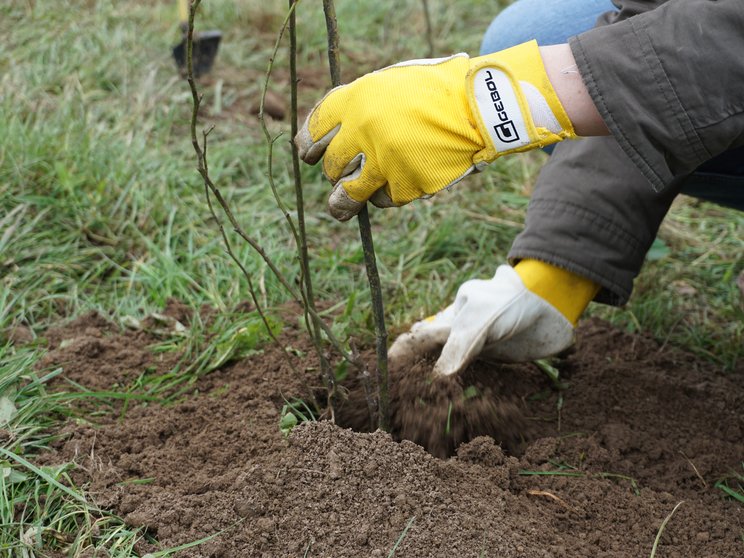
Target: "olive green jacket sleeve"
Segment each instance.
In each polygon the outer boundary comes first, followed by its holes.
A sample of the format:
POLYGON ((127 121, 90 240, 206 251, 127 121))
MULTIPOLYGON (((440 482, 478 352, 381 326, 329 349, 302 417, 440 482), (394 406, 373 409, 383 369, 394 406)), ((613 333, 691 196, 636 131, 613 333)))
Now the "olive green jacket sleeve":
POLYGON ((676 178, 689 174, 702 163, 727 150, 744 145, 744 0, 674 0, 669 2, 617 1, 619 12, 605 14, 605 24, 572 38, 570 43, 580 73, 601 115, 618 144, 657 191, 662 190, 676 178))
POLYGON ((527 212, 524 230, 516 237, 508 256, 512 264, 527 257, 542 260, 592 279, 602 286, 595 301, 617 305, 627 302, 644 259, 671 204, 688 179, 688 174, 706 159, 742 144, 744 89, 744 0, 613 0, 618 10, 604 14, 597 22, 598 27, 570 40, 578 68, 613 136, 560 142, 538 177, 527 212))

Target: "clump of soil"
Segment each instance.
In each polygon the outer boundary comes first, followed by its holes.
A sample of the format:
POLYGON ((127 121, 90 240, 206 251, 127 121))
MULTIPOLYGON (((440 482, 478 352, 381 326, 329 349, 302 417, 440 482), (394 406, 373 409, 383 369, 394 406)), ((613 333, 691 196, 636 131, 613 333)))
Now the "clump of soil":
MULTIPOLYGON (((408 407, 415 389, 396 392, 397 438, 405 432, 447 454, 459 439, 478 434, 482 421, 468 419, 467 401, 498 396, 497 410, 513 408, 489 424, 496 436, 479 436, 456 447, 454 457, 438 459, 412 441, 399 442, 383 432, 359 433, 324 421, 301 424, 285 439, 277 425, 284 400, 299 396, 309 401, 323 382, 302 334, 288 327, 281 337, 282 345, 295 348, 294 367, 288 365, 285 352, 271 344, 259 355, 226 366, 198 380, 192 395, 173 405, 146 404, 128 409, 124 420, 96 416, 97 425, 70 421, 54 450, 39 459, 47 463, 76 460, 75 481, 86 484, 92 499, 158 538, 159 545, 141 544, 140 554, 226 532, 179 554, 186 557, 285 556, 387 556, 397 543, 395 556, 610 557, 648 556, 661 523, 678 502, 685 500, 665 529, 656 556, 705 558, 744 555, 744 508, 713 486, 740 469, 744 453, 744 384, 741 369, 730 375, 691 355, 615 329, 602 322, 590 321, 579 327, 577 350, 557 365, 569 386, 562 393, 562 408, 548 379, 533 365, 508 366, 480 363, 447 392, 422 386, 423 411, 408 407), (445 423, 451 401, 450 432, 458 433, 443 447, 424 439, 418 424, 445 423), (508 439, 521 420, 527 425, 513 449, 508 439)), ((85 386, 138 377, 144 367, 163 365, 142 332, 116 331, 104 322, 69 324, 74 339, 84 335, 98 340, 98 351, 78 342, 55 344, 46 359, 85 386), (147 358, 114 360, 117 346, 147 358)), ((348 405, 366 405, 362 392, 350 383, 348 405)), ((397 385, 421 382, 408 374, 397 385)))
MULTIPOLYGON (((444 458, 454 455, 459 445, 481 436, 490 436, 509 452, 517 453, 530 430, 523 405, 503 383, 508 374, 494 373, 494 366, 477 362, 460 374, 446 377, 431 375, 437 355, 430 355, 402 370, 391 369, 390 376, 391 433, 396 440, 410 440, 421 446, 436 457, 444 458)), ((370 431, 369 424, 376 424, 376 415, 370 420, 369 405, 364 404, 369 388, 365 390, 361 381, 348 382, 349 392, 346 401, 341 402, 337 420, 340 425, 361 432, 370 431)), ((511 367, 512 374, 525 366, 515 365, 511 367)), ((508 368, 496 364, 496 368, 508 368)))
POLYGON ((431 372, 435 360, 427 359, 416 364, 406 371, 400 371, 393 377, 397 380, 392 387, 392 417, 393 433, 400 439, 410 440, 422 446, 436 457, 452 456, 459 445, 483 435, 490 436, 508 450, 514 452, 523 436, 527 434, 527 422, 522 409, 513 401, 503 396, 493 385, 497 374, 479 367, 471 367, 460 375, 452 377, 432 377, 431 372))

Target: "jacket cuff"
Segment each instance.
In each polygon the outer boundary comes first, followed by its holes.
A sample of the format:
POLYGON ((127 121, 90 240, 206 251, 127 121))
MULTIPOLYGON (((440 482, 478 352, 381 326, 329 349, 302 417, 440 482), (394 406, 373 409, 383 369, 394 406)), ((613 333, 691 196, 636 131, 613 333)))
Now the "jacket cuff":
POLYGON ((711 157, 691 121, 674 85, 675 76, 669 76, 655 48, 647 28, 648 13, 606 26, 596 28, 572 38, 569 43, 588 91, 610 131, 624 151, 657 191, 664 189, 676 175, 689 173, 699 163, 711 157))

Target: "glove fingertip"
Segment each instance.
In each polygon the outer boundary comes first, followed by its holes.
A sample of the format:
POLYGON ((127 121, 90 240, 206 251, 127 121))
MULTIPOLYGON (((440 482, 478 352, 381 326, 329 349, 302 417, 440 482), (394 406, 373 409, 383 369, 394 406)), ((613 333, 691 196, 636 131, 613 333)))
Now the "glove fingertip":
POLYGON ((384 187, 377 189, 369 199, 369 201, 379 208, 383 208, 400 207, 401 204, 396 204, 386 190, 384 187))
POLYGON ((409 331, 398 336, 387 352, 391 371, 405 372, 417 362, 441 347, 446 339, 446 334, 444 330, 439 331, 421 332, 409 331))
POLYGON ((327 148, 340 129, 340 125, 338 125, 326 134, 314 141, 308 125, 309 118, 308 118, 293 140, 298 149, 298 154, 303 161, 309 164, 316 164, 323 156, 327 148))
POLYGON ((350 197, 349 195, 341 184, 336 184, 333 189, 329 197, 328 203, 329 211, 334 218, 340 221, 347 221, 357 214, 367 202, 361 201, 357 201, 350 197))
POLYGON ((451 332, 442 350, 442 352, 434 368, 435 375, 442 375, 447 376, 458 373, 466 368, 478 355, 481 351, 485 343, 487 334, 487 328, 477 332, 469 331, 467 327, 457 327, 454 323, 451 332))
POLYGON ((309 164, 315 164, 320 160, 329 144, 340 128, 341 117, 346 100, 348 90, 345 84, 332 89, 315 105, 306 118, 301 128, 294 139, 302 160, 309 164))
POLYGON ((435 376, 451 376, 461 371, 467 366, 468 362, 454 362, 449 359, 440 357, 433 368, 433 372, 435 376))
POLYGON ((314 164, 317 160, 311 162, 310 157, 307 156, 314 143, 308 128, 307 119, 293 139, 294 143, 298 150, 299 157, 307 163, 314 164))

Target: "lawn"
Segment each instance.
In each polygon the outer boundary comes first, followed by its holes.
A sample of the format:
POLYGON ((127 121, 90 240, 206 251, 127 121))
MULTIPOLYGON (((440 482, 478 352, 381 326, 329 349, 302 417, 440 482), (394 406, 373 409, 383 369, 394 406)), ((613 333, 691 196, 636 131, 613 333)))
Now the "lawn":
MULTIPOLYGON (((157 2, 13 0, 0 6, 0 30, 5 38, 0 49, 0 452, 0 548, 11 556, 80 555, 104 547, 111 556, 135 556, 136 541, 155 539, 141 525, 121 519, 116 509, 103 509, 72 476, 75 465, 36 461, 66 424, 126 421, 128 409, 151 401, 182 402, 196 382, 234 357, 246 358, 266 341, 259 327, 249 343, 236 335, 257 323, 255 315, 242 312, 250 298, 246 279, 228 255, 208 207, 189 137, 191 96, 171 57, 171 47, 181 39, 175 5, 157 2), (49 328, 88 315, 93 310, 117 327, 142 332, 160 319, 167 332, 148 348, 171 366, 93 390, 66 377, 67 363, 49 358, 49 351, 66 348, 50 341, 49 328), (180 330, 162 314, 175 301, 199 317, 180 330)), ((210 171, 240 223, 266 250, 292 284, 300 280, 293 238, 267 184, 270 173, 286 206, 294 206, 288 113, 289 77, 286 37, 272 65, 267 126, 273 140, 271 169, 268 164, 269 146, 256 115, 274 42, 287 12, 285 2, 250 0, 204 0, 199 26, 222 30, 223 42, 213 71, 198 83, 204 95, 200 126, 214 126, 209 143, 210 171)), ((370 210, 390 337, 450 302, 461 281, 493 274, 522 226, 531 188, 546 154, 534 153, 502 160, 449 191, 397 210, 370 210)), ((589 315, 604 319, 634 338, 653 339, 660 347, 685 350, 701 364, 739 384, 744 352, 744 296, 736 281, 744 269, 744 214, 681 196, 665 220, 629 303, 620 309, 591 305, 589 315)), ((421 0, 337 1, 344 81, 399 60, 464 51, 474 54, 498 3, 469 0, 428 2, 432 26, 431 46, 421 0)), ((316 295, 338 338, 359 348, 373 346, 373 318, 357 225, 334 222, 325 209, 328 185, 317 167, 302 166, 312 274, 316 295)), ((329 86, 325 26, 320 3, 305 1, 298 6, 299 105, 302 118, 329 86)), ((252 248, 230 236, 236 255, 253 279, 259 301, 273 319, 302 329, 300 316, 286 317, 287 293, 252 248)), ((741 468, 723 484, 741 497, 741 468)))

